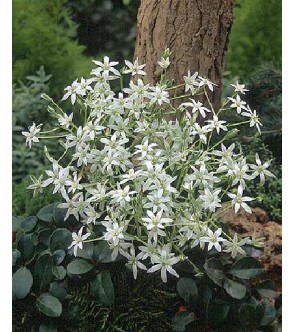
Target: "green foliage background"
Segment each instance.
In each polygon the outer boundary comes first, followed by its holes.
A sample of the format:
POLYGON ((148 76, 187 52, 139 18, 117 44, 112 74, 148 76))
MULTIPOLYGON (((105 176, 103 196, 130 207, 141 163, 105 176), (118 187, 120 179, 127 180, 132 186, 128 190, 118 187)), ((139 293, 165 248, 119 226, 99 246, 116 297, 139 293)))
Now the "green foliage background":
POLYGON ((82 53, 86 48, 75 41, 77 26, 72 19, 70 10, 66 6, 67 0, 13 0, 12 7, 12 36, 13 55, 12 59, 13 67, 13 82, 24 81, 27 76, 33 74, 43 65, 46 73, 52 74, 51 93, 55 96, 61 97, 63 93, 63 89, 78 77, 82 76, 89 72, 91 67, 91 61, 82 53))
POLYGON ((235 0, 234 22, 230 36, 229 46, 226 61, 226 70, 230 71, 231 75, 244 76, 248 75, 256 69, 260 65, 266 62, 271 62, 277 68, 281 68, 282 58, 282 0, 235 0))

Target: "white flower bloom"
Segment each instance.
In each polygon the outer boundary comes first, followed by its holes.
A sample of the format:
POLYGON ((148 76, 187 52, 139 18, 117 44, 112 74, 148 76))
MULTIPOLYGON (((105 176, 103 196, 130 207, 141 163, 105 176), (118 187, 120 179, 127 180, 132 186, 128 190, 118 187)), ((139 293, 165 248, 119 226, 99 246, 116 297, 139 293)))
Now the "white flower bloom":
POLYGON ((69 129, 69 127, 72 123, 73 117, 73 113, 72 113, 68 116, 65 112, 62 116, 58 117, 58 121, 60 124, 60 126, 66 129, 69 129))
POLYGON ((225 130, 223 131, 227 131, 228 130, 226 126, 222 124, 226 123, 226 121, 223 121, 219 120, 217 116, 215 114, 213 117, 213 120, 206 120, 208 121, 205 121, 209 123, 209 127, 213 129, 216 129, 218 135, 220 133, 220 129, 225 130))
POLYGON ((118 222, 108 223, 110 222, 106 223, 103 222, 102 224, 106 226, 106 231, 107 231, 103 236, 106 241, 110 241, 114 246, 118 246, 119 242, 119 241, 124 239, 124 233, 123 235, 124 227, 125 226, 119 226, 118 222))
POLYGON ((37 136, 38 133, 40 132, 42 124, 39 124, 37 127, 33 121, 32 127, 31 125, 29 128, 29 132, 27 132, 23 131, 22 134, 23 135, 26 137, 26 145, 29 145, 29 148, 31 148, 33 142, 39 142, 39 140, 37 136))
POLYGON ((222 230, 221 228, 217 229, 213 234, 213 231, 212 230, 208 228, 207 231, 208 236, 201 237, 200 240, 201 242, 208 243, 208 251, 209 251, 214 247, 217 251, 221 252, 221 246, 219 242, 223 242, 226 240, 220 236, 222 232, 222 230))
POLYGON ((139 65, 138 61, 138 57, 134 62, 133 65, 130 61, 126 60, 125 61, 126 66, 130 69, 124 69, 124 74, 132 73, 131 74, 132 76, 137 75, 146 75, 146 73, 142 69, 146 66, 145 64, 141 65, 139 65))
POLYGON ((204 208, 209 210, 210 211, 215 212, 215 211, 217 207, 221 207, 221 203, 220 205, 221 200, 218 195, 220 194, 221 190, 222 189, 216 189, 213 191, 212 192, 209 188, 205 188, 204 191, 204 192, 201 196, 200 194, 200 199, 203 200, 203 204, 204 208))
POLYGON ((232 86, 236 89, 233 91, 240 93, 245 94, 246 91, 250 91, 246 89, 245 90, 245 85, 243 84, 239 84, 237 81, 236 84, 231 84, 231 86, 232 86))
POLYGON ((157 85, 156 87, 150 87, 150 91, 151 90, 153 91, 149 93, 150 103, 152 104, 157 102, 160 106, 164 103, 170 103, 169 99, 169 95, 168 91, 165 91, 166 87, 166 86, 157 85))
POLYGON ((128 263, 127 264, 131 266, 133 273, 134 280, 135 279, 137 279, 138 269, 139 268, 143 270, 147 270, 147 269, 144 264, 143 264, 138 260, 141 258, 141 254, 139 253, 136 257, 134 246, 131 246, 130 249, 130 254, 124 250, 120 250, 120 253, 128 259, 128 263))
POLYGON ((188 75, 183 77, 185 82, 185 92, 192 91, 190 92, 194 95, 196 87, 199 87, 199 82, 197 80, 198 76, 198 72, 195 72, 191 77, 190 70, 188 70, 188 75))
POLYGON ((43 175, 39 175, 41 176, 37 179, 35 176, 30 176, 30 178, 33 183, 26 188, 29 189, 34 190, 33 195, 34 198, 38 193, 42 193, 43 192, 43 188, 42 184, 43 184, 42 178, 43 180, 43 175))
POLYGON ((234 206, 235 212, 236 213, 238 212, 241 207, 247 212, 250 213, 252 213, 251 208, 244 202, 252 201, 253 199, 249 197, 242 197, 243 195, 243 188, 241 185, 238 187, 237 194, 235 194, 229 193, 228 195, 232 200, 232 205, 234 206))
POLYGON ((256 110, 251 111, 250 107, 248 107, 246 112, 242 112, 241 116, 242 115, 250 118, 250 127, 256 126, 257 129, 260 134, 261 134, 261 130, 260 128, 262 125, 259 119, 259 118, 256 113, 256 110))
POLYGON ((158 65, 159 64, 161 68, 166 69, 168 68, 171 62, 170 61, 169 57, 163 58, 165 57, 161 57, 161 61, 158 61, 158 65))
POLYGON ((238 114, 241 114, 242 110, 242 109, 247 110, 246 103, 246 102, 241 100, 240 95, 239 96, 237 93, 236 98, 228 97, 228 99, 233 103, 229 106, 232 108, 236 108, 238 114))
POLYGON ((133 191, 129 192, 130 188, 128 184, 123 190, 120 186, 120 184, 117 184, 117 190, 111 190, 108 194, 112 199, 110 202, 110 204, 114 204, 119 203, 121 207, 124 207, 126 203, 131 201, 131 199, 130 195, 132 195, 136 193, 136 191, 133 191))
POLYGON ((77 89, 78 91, 79 86, 78 79, 76 79, 72 84, 71 86, 67 86, 64 90, 68 91, 67 92, 63 97, 62 100, 65 100, 71 97, 71 103, 74 105, 76 101, 77 89))
MULTIPOLYGON (((207 117, 205 112, 212 112, 209 109, 203 106, 203 103, 199 102, 201 101, 196 102, 195 100, 190 98, 191 102, 186 102, 181 104, 181 106, 187 107, 191 107, 192 108, 191 113, 193 114, 197 112, 199 112, 203 118, 207 117)), ((187 115, 189 115, 190 117, 190 115, 187 111, 187 115)))
POLYGON ((199 87, 206 86, 208 86, 209 90, 213 92, 214 88, 214 86, 216 86, 218 85, 212 82, 206 78, 204 78, 200 76, 199 77, 200 81, 199 83, 199 87))
POLYGON ((152 267, 146 272, 151 273, 153 273, 159 270, 161 270, 161 277, 162 281, 166 283, 167 281, 167 272, 168 272, 178 278, 179 278, 179 276, 176 271, 171 267, 176 264, 180 261, 180 257, 175 257, 175 253, 171 253, 171 249, 169 244, 167 244, 162 247, 160 254, 160 256, 156 256, 153 258, 154 262, 152 267))
POLYGON ((266 169, 270 166, 270 162, 265 162, 263 165, 260 159, 258 154, 256 152, 256 161, 257 165, 251 164, 249 165, 251 169, 255 170, 254 171, 252 175, 252 178, 254 178, 258 176, 260 177, 260 183, 263 185, 265 182, 265 176, 274 177, 274 175, 269 171, 266 169))
POLYGON ((116 76, 120 76, 120 74, 118 70, 113 67, 119 63, 117 62, 111 62, 109 61, 109 57, 105 56, 104 57, 103 62, 93 60, 93 62, 99 67, 93 70, 92 70, 91 74, 98 75, 101 73, 105 80, 109 79, 110 75, 109 77, 110 72, 116 76))
POLYGON ((78 234, 75 232, 72 233, 73 243, 72 241, 71 245, 67 248, 70 249, 73 247, 74 247, 74 255, 77 256, 77 252, 78 248, 82 249, 83 247, 83 241, 85 241, 91 234, 92 233, 87 233, 83 235, 82 234, 84 226, 82 227, 81 227, 78 233, 78 234))
POLYGON ((151 211, 148 210, 147 213, 148 217, 142 218, 144 226, 146 227, 149 233, 149 239, 153 238, 156 243, 158 235, 162 236, 166 236, 166 234, 164 230, 165 228, 165 224, 173 223, 172 219, 166 217, 162 217, 163 211, 163 210, 158 211, 156 215, 151 211))
POLYGON ((246 253, 242 247, 244 245, 249 243, 249 237, 243 239, 239 241, 236 233, 235 233, 233 238, 232 241, 225 240, 224 243, 225 247, 226 246, 222 251, 227 253, 231 253, 231 257, 234 258, 236 257, 238 253, 244 256, 246 253))

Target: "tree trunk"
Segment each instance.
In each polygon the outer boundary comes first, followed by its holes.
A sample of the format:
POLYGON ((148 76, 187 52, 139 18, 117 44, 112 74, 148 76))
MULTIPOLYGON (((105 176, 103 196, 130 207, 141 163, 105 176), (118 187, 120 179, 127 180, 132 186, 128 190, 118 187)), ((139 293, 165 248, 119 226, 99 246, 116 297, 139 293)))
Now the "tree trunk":
POLYGON ((134 59, 138 57, 141 63, 146 63, 145 72, 146 70, 148 82, 154 82, 159 79, 161 69, 157 63, 160 59, 164 49, 168 47, 172 51, 171 62, 167 75, 169 79, 174 79, 177 84, 182 83, 184 74, 186 76, 189 68, 192 74, 197 71, 199 75, 207 78, 219 85, 212 97, 214 107, 218 108, 220 104, 224 62, 231 28, 233 21, 233 0, 142 0, 139 10, 137 20, 137 35, 134 59))

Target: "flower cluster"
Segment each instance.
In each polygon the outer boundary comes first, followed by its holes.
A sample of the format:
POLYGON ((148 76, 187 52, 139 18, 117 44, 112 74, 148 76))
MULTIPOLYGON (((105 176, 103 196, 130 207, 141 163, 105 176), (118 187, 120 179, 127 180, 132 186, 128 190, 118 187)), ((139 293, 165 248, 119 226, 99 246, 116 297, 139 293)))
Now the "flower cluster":
MULTIPOLYGON (((240 240, 223 233, 215 223, 222 203, 230 201, 235 211, 244 209, 251 214, 251 209, 248 203, 253 199, 243 195, 248 182, 257 177, 264 183, 266 176, 273 176, 268 170, 269 162, 262 163, 257 154, 256 165, 249 164, 236 146, 227 142, 235 136, 237 126, 247 124, 260 130, 261 124, 256 114, 240 97, 248 90, 238 82, 234 86, 233 96, 228 98, 219 110, 214 110, 208 96, 208 89, 214 93, 215 84, 195 73, 184 76, 183 95, 175 97, 176 87, 163 75, 170 63, 169 52, 158 62, 163 70, 161 81, 153 85, 144 82, 144 67, 137 58, 134 63, 125 60, 126 66, 120 71, 115 67, 119 64, 105 56, 103 61, 93 61, 96 66, 91 73, 91 78, 76 80, 67 88, 63 100, 70 99, 73 109, 72 114, 66 114, 49 96, 44 96, 50 103, 49 110, 57 120, 57 125, 52 131, 52 138, 59 138, 65 152, 57 161, 48 155, 52 163, 52 170, 46 170, 46 178, 33 179, 34 183, 30 187, 36 193, 49 185, 53 187, 53 193, 61 194, 64 201, 58 206, 67 209, 66 218, 73 215, 81 224, 81 229, 74 233, 72 247, 76 256, 78 248, 83 248, 83 241, 106 241, 112 251, 113 261, 120 254, 126 258, 136 279, 139 269, 152 273, 160 270, 163 282, 167 282, 167 273, 179 277, 174 267, 179 261, 187 259, 185 252, 197 246, 204 250, 230 253, 233 258, 240 254, 244 254, 243 245, 252 241, 248 238, 240 240), (113 80, 123 81, 123 75, 132 75, 129 85, 116 94, 111 87, 113 80), (228 123, 221 119, 222 112, 236 111, 243 119, 238 123, 228 123), (93 225, 102 225, 103 234, 95 234, 93 225), (186 100, 176 107, 173 100, 181 98, 186 100), (82 234, 86 227, 86 234, 82 234)), ((40 126, 33 125, 28 133, 23 133, 29 146, 43 138, 48 138, 48 132, 41 132, 40 126)))

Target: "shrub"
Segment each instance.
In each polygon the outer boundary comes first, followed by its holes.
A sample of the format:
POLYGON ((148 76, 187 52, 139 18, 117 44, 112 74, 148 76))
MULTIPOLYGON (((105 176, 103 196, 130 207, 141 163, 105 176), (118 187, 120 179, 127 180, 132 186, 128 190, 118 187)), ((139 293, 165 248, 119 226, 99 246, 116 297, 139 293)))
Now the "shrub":
POLYGON ((59 97, 67 82, 86 74, 90 69, 88 60, 83 54, 84 47, 80 45, 74 40, 76 33, 77 26, 72 21, 69 10, 65 7, 66 1, 52 0, 13 0, 12 34, 13 56, 12 60, 13 64, 13 81, 25 80, 25 77, 35 72, 43 65, 46 72, 52 73, 52 83, 50 93, 55 96, 59 97))

